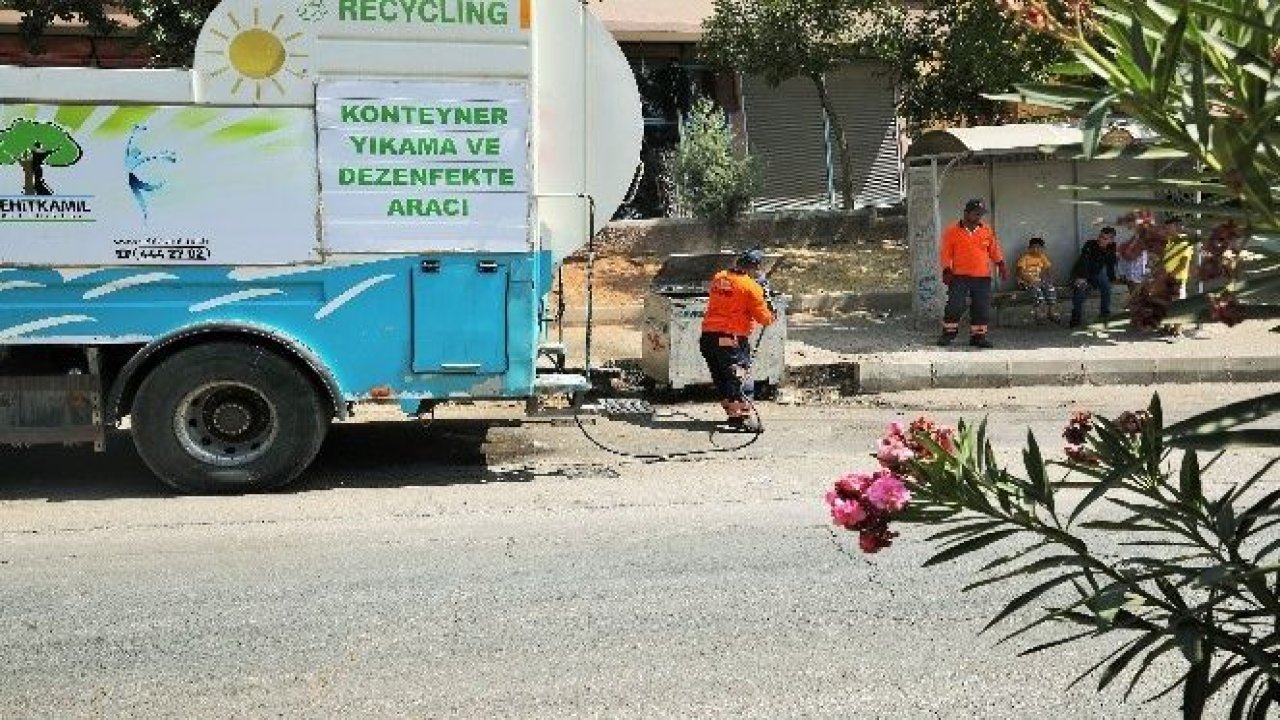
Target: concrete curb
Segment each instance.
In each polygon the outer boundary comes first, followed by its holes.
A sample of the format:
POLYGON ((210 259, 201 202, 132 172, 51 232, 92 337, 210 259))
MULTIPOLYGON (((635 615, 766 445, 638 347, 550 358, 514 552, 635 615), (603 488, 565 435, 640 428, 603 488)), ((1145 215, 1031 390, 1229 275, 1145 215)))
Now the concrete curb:
MULTIPOLYGON (((1271 356, 1228 358, 1102 358, 1095 360, 949 360, 945 363, 864 361, 855 363, 858 393, 877 393, 924 389, 953 388, 998 388, 1027 386, 1134 385, 1269 381, 1280 377, 1280 357, 1271 356)), ((790 368, 791 377, 804 382, 812 373, 799 372, 805 368, 790 368)))

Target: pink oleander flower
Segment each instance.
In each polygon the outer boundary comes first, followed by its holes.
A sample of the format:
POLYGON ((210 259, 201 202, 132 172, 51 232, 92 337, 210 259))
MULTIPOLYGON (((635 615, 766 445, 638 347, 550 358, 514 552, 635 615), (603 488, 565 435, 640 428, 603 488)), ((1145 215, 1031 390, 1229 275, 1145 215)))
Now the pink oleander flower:
POLYGON ((860 498, 873 481, 873 474, 862 472, 852 472, 841 475, 836 484, 836 490, 842 499, 853 499, 860 498))
POLYGON ((1244 321, 1245 317, 1244 311, 1236 294, 1225 291, 1219 294, 1210 296, 1211 317, 1216 321, 1221 322, 1229 327, 1236 325, 1244 321))
POLYGON ((916 453, 899 438, 890 436, 881 439, 878 443, 876 456, 881 465, 890 469, 897 469, 916 457, 916 453))
POLYGON ((907 507, 912 497, 903 477, 887 469, 882 469, 872 473, 854 472, 843 474, 825 496, 834 524, 859 534, 859 545, 864 553, 873 553, 890 546, 897 534, 889 529, 890 519, 907 507))
POLYGON ((834 491, 828 494, 827 501, 830 506, 832 518, 834 523, 850 530, 855 530, 857 526, 867 520, 867 512, 858 500, 840 498, 834 491))
POLYGON ((1101 458, 1097 453, 1090 449, 1083 446, 1075 445, 1070 445, 1065 448, 1065 454, 1068 459, 1078 464, 1096 466, 1101 464, 1101 458))
POLYGON ((889 424, 884 435, 877 443, 876 458, 884 468, 900 473, 907 464, 916 459, 927 461, 933 459, 933 451, 918 438, 922 435, 927 436, 946 452, 952 452, 954 448, 954 433, 952 429, 940 426, 924 416, 912 421, 908 427, 896 421, 889 424))
POLYGON ((1116 426, 1123 432, 1129 435, 1137 435, 1142 433, 1146 426, 1150 423, 1151 419, 1150 413, 1144 410, 1137 411, 1127 411, 1121 414, 1115 421, 1116 426))
POLYGON ((911 498, 911 494, 901 477, 889 471, 877 472, 874 480, 865 493, 865 498, 873 507, 886 513, 896 513, 902 511, 907 505, 911 498))
POLYGON ((1072 416, 1062 435, 1070 446, 1079 446, 1085 443, 1088 435, 1093 429, 1093 417, 1090 411, 1076 411, 1072 416))
POLYGON ((1203 259, 1196 273, 1199 280, 1210 281, 1218 279, 1222 277, 1226 274, 1227 270, 1226 266, 1220 256, 1206 255, 1203 259))
POLYGON ((859 545, 861 550, 867 554, 874 554, 883 549, 890 547, 894 538, 899 534, 888 530, 887 526, 884 527, 866 530, 859 533, 859 545))
POLYGON ((1203 242, 1203 246, 1208 255, 1219 256, 1239 246, 1240 228, 1232 221, 1228 221, 1215 227, 1209 236, 1203 242))

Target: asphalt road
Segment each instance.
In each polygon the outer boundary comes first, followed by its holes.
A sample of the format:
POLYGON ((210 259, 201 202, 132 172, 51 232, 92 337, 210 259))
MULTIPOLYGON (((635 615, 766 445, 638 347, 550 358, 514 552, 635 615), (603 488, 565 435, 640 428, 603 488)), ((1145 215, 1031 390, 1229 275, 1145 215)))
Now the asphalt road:
MULTIPOLYGON (((0 454, 0 718, 148 717, 591 717, 1168 718, 1178 714, 1175 698, 1145 705, 1068 682, 1111 647, 1104 644, 1026 658, 978 631, 1014 592, 1014 587, 960 594, 974 563, 922 570, 930 549, 921 530, 909 530, 893 548, 868 560, 829 526, 821 495, 840 471, 869 466, 868 452, 887 420, 924 410, 943 421, 989 414, 1001 453, 1016 458, 1028 425, 1052 448, 1071 408, 1078 405, 1113 413, 1145 404, 1151 389, 1111 387, 974 392, 921 392, 835 403, 764 407, 768 431, 760 442, 738 453, 647 464, 603 453, 562 421, 477 423, 452 410, 430 428, 375 420, 335 427, 318 464, 291 493, 234 498, 173 497, 150 480, 122 434, 106 456, 59 449, 0 454)), ((657 430, 603 420, 588 428, 606 444, 641 453, 704 450, 709 438, 695 429, 657 430)), ((1212 385, 1162 389, 1167 415, 1175 417, 1280 387, 1212 385)), ((1214 469, 1215 488, 1257 470, 1274 450, 1232 454, 1214 469)), ((707 406, 681 407, 695 417, 711 417, 707 406)))

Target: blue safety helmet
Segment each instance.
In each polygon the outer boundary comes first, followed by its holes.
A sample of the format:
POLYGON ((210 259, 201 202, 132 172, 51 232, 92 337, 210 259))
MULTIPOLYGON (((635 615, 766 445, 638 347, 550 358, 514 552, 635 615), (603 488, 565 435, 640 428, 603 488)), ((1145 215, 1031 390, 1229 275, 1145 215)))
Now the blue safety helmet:
POLYGON ((752 267, 757 268, 763 264, 764 258, 764 254, 762 250, 758 249, 752 249, 742 253, 737 257, 736 262, 737 267, 741 268, 752 267))

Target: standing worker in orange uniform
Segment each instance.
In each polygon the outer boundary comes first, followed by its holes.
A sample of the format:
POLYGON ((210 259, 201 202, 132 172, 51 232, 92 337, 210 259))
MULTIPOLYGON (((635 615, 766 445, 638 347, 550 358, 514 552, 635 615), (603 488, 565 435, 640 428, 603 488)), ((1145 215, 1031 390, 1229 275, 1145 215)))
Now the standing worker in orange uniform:
POLYGON ((753 421, 751 398, 753 387, 750 380, 751 350, 749 338, 756 322, 765 327, 774 322, 774 316, 766 302, 764 285, 758 278, 764 255, 759 249, 747 251, 738 257, 732 269, 718 272, 711 281, 709 301, 702 325, 700 351, 706 362, 730 424, 739 428, 756 431, 760 429, 753 421))
POLYGON ((981 221, 987 210, 981 199, 971 199, 965 204, 963 218, 943 231, 941 241, 941 259, 943 282, 948 286, 948 297, 943 319, 943 332, 937 344, 944 346, 950 345, 958 335, 960 319, 967 307, 970 314, 970 346, 989 349, 993 345, 987 337, 991 310, 991 264, 995 263, 1002 281, 1009 278, 1001 247, 993 229, 981 221))

